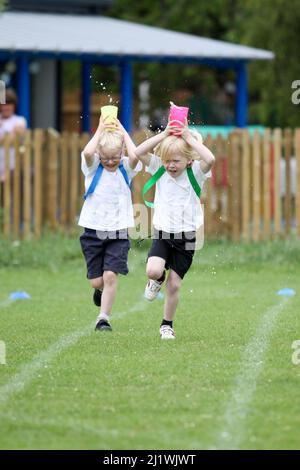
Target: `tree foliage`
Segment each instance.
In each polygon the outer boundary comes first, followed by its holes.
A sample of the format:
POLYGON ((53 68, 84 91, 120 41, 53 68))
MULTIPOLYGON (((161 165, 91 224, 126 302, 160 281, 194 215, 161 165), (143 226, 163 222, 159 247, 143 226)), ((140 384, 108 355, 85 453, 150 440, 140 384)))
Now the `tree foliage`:
POLYGON ((0 0, 0 13, 3 9, 4 10, 5 7, 7 3, 6 0, 0 0))
POLYGON ((236 20, 234 28, 227 34, 228 39, 240 41, 251 46, 272 50, 275 54, 275 60, 266 62, 257 61, 249 65, 250 90, 252 95, 255 99, 251 108, 252 113, 257 119, 265 124, 273 126, 300 126, 300 108, 291 101, 292 90, 291 86, 293 81, 300 79, 299 47, 300 43, 300 7, 299 0, 291 0, 287 2, 283 0, 241 0, 241 14, 236 20))
MULTIPOLYGON (((228 41, 273 51, 277 57, 272 61, 255 61, 249 64, 250 103, 250 120, 267 125, 295 126, 300 124, 299 107, 291 102, 291 83, 300 78, 299 46, 300 42, 300 15, 299 0, 240 0, 176 0, 116 0, 113 5, 107 12, 109 16, 139 23, 221 40, 228 41)), ((196 66, 170 64, 166 66, 153 63, 135 66, 138 74, 147 74, 151 83, 153 99, 156 105, 174 92, 177 87, 190 87, 194 93, 199 84, 203 93, 214 93, 215 86, 234 76, 228 72, 221 72, 196 66)))

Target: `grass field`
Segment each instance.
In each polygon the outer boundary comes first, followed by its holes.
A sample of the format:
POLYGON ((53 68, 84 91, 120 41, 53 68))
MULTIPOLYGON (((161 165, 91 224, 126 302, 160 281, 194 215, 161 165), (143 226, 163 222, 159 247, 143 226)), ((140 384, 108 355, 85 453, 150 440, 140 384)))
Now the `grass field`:
POLYGON ((209 242, 196 254, 194 263, 182 286, 181 299, 175 323, 176 338, 175 342, 161 342, 158 333, 163 304, 162 299, 148 304, 143 298, 146 249, 132 249, 130 256, 131 275, 119 278, 119 289, 112 322, 113 334, 94 332, 93 328, 97 310, 91 300, 91 290, 85 278, 85 268, 77 240, 56 236, 46 236, 42 242, 14 244, 0 241, 0 340, 6 344, 6 365, 0 365, 0 449, 291 449, 299 448, 300 395, 300 366, 292 363, 292 341, 300 339, 300 302, 299 298, 300 248, 296 240, 236 246, 225 242, 209 242), (20 290, 28 292, 32 299, 7 302, 9 293, 20 290), (295 297, 285 298, 276 295, 276 290, 288 286, 296 290, 295 297))

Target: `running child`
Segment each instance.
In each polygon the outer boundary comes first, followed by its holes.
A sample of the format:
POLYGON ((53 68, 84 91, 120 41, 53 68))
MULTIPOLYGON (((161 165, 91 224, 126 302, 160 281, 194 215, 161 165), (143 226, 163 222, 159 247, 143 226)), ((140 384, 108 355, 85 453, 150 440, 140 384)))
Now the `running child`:
POLYGON ((160 339, 175 339, 175 333, 173 327, 173 322, 179 300, 179 294, 182 280, 191 266, 195 249, 196 231, 203 223, 203 213, 199 198, 201 190, 206 179, 211 176, 210 171, 215 161, 214 154, 204 145, 200 134, 189 130, 186 119, 185 125, 181 126, 175 122, 170 122, 164 131, 150 138, 138 146, 135 152, 136 156, 146 165, 146 171, 153 175, 151 184, 156 184, 153 221, 154 231, 154 238, 149 252, 146 270, 148 280, 145 290, 145 296, 150 302, 156 298, 166 277, 166 270, 169 270, 166 282, 166 293, 163 316, 160 328, 160 339))
POLYGON ((80 237, 81 248, 84 255, 87 267, 87 276, 94 291, 93 298, 95 305, 101 308, 96 321, 95 330, 111 330, 110 317, 116 295, 118 274, 128 274, 128 254, 130 247, 130 241, 128 237, 128 228, 134 226, 134 222, 130 183, 133 177, 142 169, 142 165, 138 160, 135 154, 135 145, 119 120, 114 119, 112 123, 100 117, 98 128, 93 136, 84 149, 81 156, 82 161, 81 166, 85 179, 85 201, 82 208, 78 224, 84 228, 84 232, 80 237), (127 156, 123 156, 126 149, 127 156))

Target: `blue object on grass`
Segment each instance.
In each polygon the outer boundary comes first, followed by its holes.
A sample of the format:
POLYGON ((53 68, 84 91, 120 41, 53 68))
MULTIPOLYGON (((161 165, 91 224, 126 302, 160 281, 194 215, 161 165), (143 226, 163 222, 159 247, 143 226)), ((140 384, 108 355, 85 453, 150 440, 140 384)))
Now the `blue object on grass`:
POLYGON ((277 291, 277 295, 284 296, 294 296, 295 294, 295 290, 291 288, 284 288, 277 291))
POLYGON ((12 292, 9 297, 12 300, 16 300, 29 299, 32 297, 29 294, 24 291, 15 291, 17 292, 12 292))
POLYGON ((164 299, 164 294, 161 292, 159 292, 157 296, 157 299, 164 299))

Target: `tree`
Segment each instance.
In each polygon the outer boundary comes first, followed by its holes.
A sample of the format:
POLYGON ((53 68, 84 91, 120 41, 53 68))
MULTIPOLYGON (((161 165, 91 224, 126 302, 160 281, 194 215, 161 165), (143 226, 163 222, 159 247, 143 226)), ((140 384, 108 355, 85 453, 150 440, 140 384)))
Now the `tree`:
POLYGON ((6 0, 0 0, 0 13, 3 9, 4 10, 5 7, 7 3, 6 0))
MULTIPOLYGON (((222 40, 234 21, 238 0, 213 0, 209 2, 196 0, 159 0, 155 1, 145 0, 116 0, 113 5, 105 14, 112 17, 176 31, 222 40)), ((232 72, 222 71, 205 67, 200 65, 178 64, 173 63, 167 64, 161 64, 154 62, 149 64, 141 63, 135 65, 135 77, 148 77, 151 84, 151 101, 152 109, 168 107, 168 100, 174 98, 175 90, 182 89, 190 90, 192 94, 206 102, 214 97, 216 89, 225 82, 228 78, 232 78, 232 72)), ((208 114, 201 119, 207 122, 208 114)), ((210 110, 211 105, 203 106, 210 110)))
MULTIPOLYGON (((202 0, 156 0, 116 0, 106 14, 113 17, 211 38, 228 41, 273 51, 277 57, 271 61, 256 61, 249 64, 250 104, 250 120, 268 125, 295 126, 300 124, 299 107, 291 102, 292 82, 300 78, 299 46, 300 42, 300 17, 299 0, 240 0, 213 0, 209 2, 202 0)), ((172 64, 161 66, 156 63, 136 65, 137 72, 147 73, 151 82, 153 102, 156 106, 179 87, 186 85, 194 89, 200 81, 208 95, 218 83, 222 83, 230 74, 205 69, 197 66, 180 66, 172 64)))
POLYGON ((292 103, 291 98, 293 81, 300 79, 299 47, 300 41, 300 12, 298 0, 291 0, 287 3, 283 0, 240 0, 241 4, 240 10, 241 14, 236 21, 235 26, 227 35, 228 39, 242 42, 250 46, 272 50, 275 54, 275 60, 262 63, 258 61, 249 66, 250 90, 252 95, 255 99, 250 109, 259 121, 266 125, 277 126, 300 126, 300 120, 299 106, 292 103))

